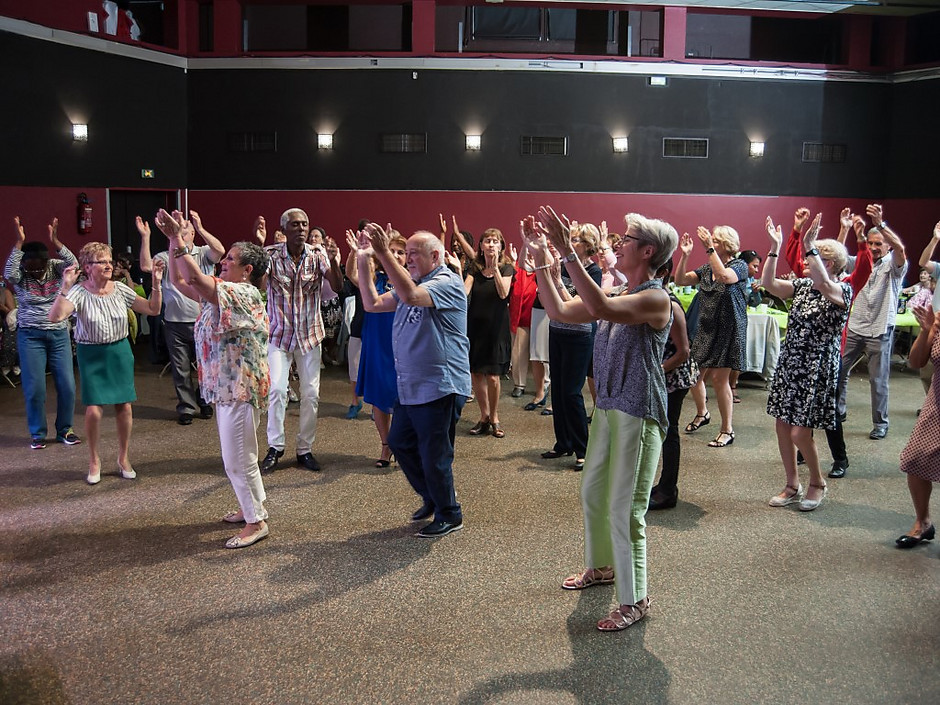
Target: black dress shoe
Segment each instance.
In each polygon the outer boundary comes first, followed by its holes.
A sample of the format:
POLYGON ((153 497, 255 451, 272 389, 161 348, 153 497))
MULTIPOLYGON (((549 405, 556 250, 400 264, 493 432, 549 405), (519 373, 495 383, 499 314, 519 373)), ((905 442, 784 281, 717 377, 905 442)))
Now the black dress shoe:
POLYGON ((904 549, 911 548, 922 542, 934 539, 935 535, 935 526, 932 525, 918 535, 904 535, 898 538, 896 541, 897 546, 904 549))
MULTIPOLYGON (((658 493, 651 494, 648 506, 648 510, 659 510, 673 508, 677 507, 678 492, 676 491, 672 496, 666 497, 660 500, 655 499, 658 493)), ((664 495, 658 495, 661 497, 664 495)))
POLYGON ((880 440, 885 438, 887 433, 887 428, 875 427, 877 428, 873 428, 868 437, 873 440, 880 440))
POLYGON ((188 413, 184 413, 179 415, 178 420, 178 424, 186 426, 193 424, 193 415, 188 413))
POLYGON ((268 451, 261 463, 260 470, 262 475, 271 473, 276 467, 279 459, 284 455, 284 451, 279 451, 272 447, 269 447, 268 451))
POLYGON ((432 522, 417 532, 416 536, 427 538, 434 538, 444 536, 448 534, 463 529, 462 521, 452 522, 437 520, 432 522))
POLYGON ((526 404, 523 408, 527 411, 531 411, 536 409, 540 407, 544 407, 547 401, 547 397, 548 396, 544 397, 538 402, 533 401, 526 404))
POLYGON ((541 453, 541 457, 545 459, 555 459, 561 457, 571 456, 573 453, 573 451, 558 451, 553 449, 553 450, 548 451, 541 453))
POLYGON ((846 461, 834 461, 828 474, 828 477, 833 478, 841 478, 845 476, 848 465, 847 459, 846 461))
POLYGON ((419 509, 412 514, 411 519, 413 521, 419 521, 431 517, 434 513, 434 505, 427 503, 423 503, 419 509))
POLYGON ((318 472, 322 469, 312 453, 308 452, 309 453, 299 454, 296 456, 297 464, 306 469, 314 472, 318 472))
POLYGON ((214 408, 210 405, 204 405, 200 407, 200 415, 202 419, 212 419, 214 415, 214 408))

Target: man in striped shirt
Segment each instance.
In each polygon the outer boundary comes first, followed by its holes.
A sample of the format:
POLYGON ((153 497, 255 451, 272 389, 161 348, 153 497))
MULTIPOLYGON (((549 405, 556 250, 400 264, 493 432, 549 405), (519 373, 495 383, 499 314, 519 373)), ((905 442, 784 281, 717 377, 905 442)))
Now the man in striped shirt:
MULTIPOLYGON (((269 449, 261 464, 263 475, 272 472, 285 451, 284 419, 288 400, 288 376, 292 360, 296 365, 300 381, 300 422, 296 442, 297 463, 308 470, 319 471, 320 467, 311 450, 315 439, 319 392, 322 343, 324 328, 321 312, 321 288, 324 276, 336 292, 342 288, 342 274, 339 263, 338 251, 329 256, 322 250, 306 243, 310 223, 306 213, 297 207, 283 212, 280 221, 280 229, 286 236, 286 241, 265 247, 270 259, 267 289, 267 309, 270 321, 268 356, 271 383, 269 392, 267 433, 269 449)), ((256 234, 262 245, 267 237, 264 219, 260 216, 256 222, 256 234)))

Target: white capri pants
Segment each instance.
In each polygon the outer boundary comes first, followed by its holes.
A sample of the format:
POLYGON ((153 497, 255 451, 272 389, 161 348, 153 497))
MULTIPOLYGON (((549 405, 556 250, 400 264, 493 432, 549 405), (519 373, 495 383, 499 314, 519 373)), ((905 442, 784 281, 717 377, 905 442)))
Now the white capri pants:
POLYGON ((234 491, 240 508, 247 523, 256 523, 268 518, 268 514, 263 504, 266 498, 258 461, 257 429, 260 421, 260 411, 246 402, 233 402, 214 405, 224 467, 234 491))

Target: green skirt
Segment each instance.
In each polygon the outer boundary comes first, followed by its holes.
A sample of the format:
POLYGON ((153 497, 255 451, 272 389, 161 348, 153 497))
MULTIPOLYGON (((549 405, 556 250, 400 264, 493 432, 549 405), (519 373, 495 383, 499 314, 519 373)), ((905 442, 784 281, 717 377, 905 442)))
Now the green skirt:
POLYGON ((82 403, 87 406, 99 406, 132 402, 136 400, 136 392, 134 382, 134 356, 127 338, 110 344, 76 344, 79 369, 82 403))

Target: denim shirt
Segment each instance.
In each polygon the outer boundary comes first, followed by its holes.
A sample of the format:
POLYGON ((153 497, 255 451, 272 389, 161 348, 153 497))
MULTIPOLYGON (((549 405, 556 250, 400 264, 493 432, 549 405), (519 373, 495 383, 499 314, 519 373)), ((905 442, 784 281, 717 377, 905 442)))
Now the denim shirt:
POLYGON ((469 340, 467 336, 467 298, 461 278, 442 265, 416 283, 428 292, 433 303, 431 307, 412 306, 403 302, 393 293, 398 304, 395 313, 392 336, 399 402, 404 405, 415 405, 429 403, 450 394, 471 395, 469 363, 469 340))

